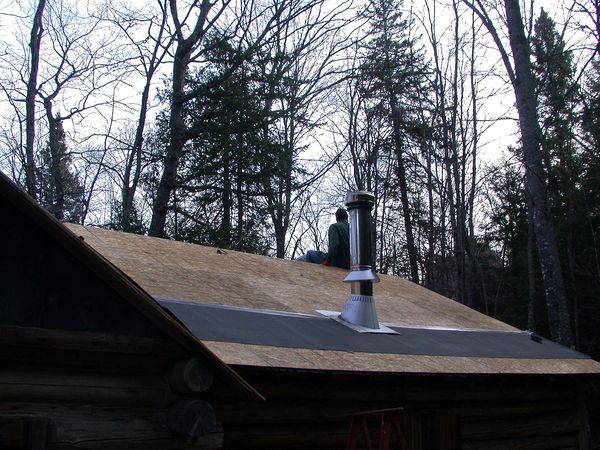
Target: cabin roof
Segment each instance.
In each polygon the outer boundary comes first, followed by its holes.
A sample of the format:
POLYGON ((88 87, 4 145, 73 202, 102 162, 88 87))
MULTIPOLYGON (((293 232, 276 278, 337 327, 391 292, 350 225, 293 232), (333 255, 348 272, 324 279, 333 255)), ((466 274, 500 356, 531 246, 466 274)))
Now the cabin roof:
POLYGON ((348 297, 349 289, 342 281, 347 272, 341 269, 267 257, 155 238, 68 224, 67 228, 123 272, 174 316, 209 349, 225 363, 235 366, 362 372, 462 374, 600 374, 600 364, 586 356, 548 341, 533 342, 530 335, 399 277, 380 275, 381 281, 373 287, 379 321, 393 327, 400 334, 393 336, 359 334, 331 319, 320 316, 315 310, 341 311, 348 297))

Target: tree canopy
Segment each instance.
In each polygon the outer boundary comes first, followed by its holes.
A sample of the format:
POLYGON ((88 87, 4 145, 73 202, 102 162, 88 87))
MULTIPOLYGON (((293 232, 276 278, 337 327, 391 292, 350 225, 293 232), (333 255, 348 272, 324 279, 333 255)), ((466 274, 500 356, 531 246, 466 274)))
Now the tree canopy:
POLYGON ((0 15, 1 25, 14 24, 15 33, 1 33, 0 76, 2 111, 0 122, 0 167, 58 219, 290 259, 309 249, 326 250, 327 229, 348 190, 363 189, 375 193, 376 270, 407 278, 483 312, 600 357, 600 306, 594 297, 600 282, 600 65, 597 2, 584 0, 538 8, 536 3, 513 0, 381 1, 276 0, 272 2, 155 0, 141 3, 32 0, 15 3, 0 15))

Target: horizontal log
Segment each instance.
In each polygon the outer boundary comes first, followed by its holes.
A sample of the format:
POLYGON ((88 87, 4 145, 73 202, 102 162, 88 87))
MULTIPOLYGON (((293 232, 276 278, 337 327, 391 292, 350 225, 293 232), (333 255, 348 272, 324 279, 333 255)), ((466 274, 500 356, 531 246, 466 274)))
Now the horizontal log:
POLYGON ((90 371, 101 373, 113 374, 116 366, 120 373, 134 373, 146 375, 163 375, 175 361, 188 358, 189 354, 176 344, 169 340, 73 331, 7 326, 0 326, 0 368, 38 368, 42 370, 60 368, 66 371, 90 371))
POLYGON ((268 399, 357 400, 369 399, 373 401, 400 402, 440 401, 447 402, 480 401, 567 400, 576 399, 575 381, 568 379, 557 379, 551 384, 538 379, 528 383, 526 377, 516 377, 505 379, 498 377, 489 377, 482 379, 471 377, 399 376, 379 376, 341 375, 285 372, 285 374, 265 370, 264 372, 238 367, 238 373, 268 399))
POLYGON ((503 439, 483 441, 463 441, 462 446, 463 450, 520 450, 524 449, 533 450, 564 450, 577 448, 577 434, 566 434, 568 435, 554 436, 549 437, 547 436, 531 437, 515 439, 503 439))
POLYGON ((491 439, 500 439, 506 437, 519 437, 552 436, 573 433, 577 433, 579 426, 578 416, 576 411, 566 411, 532 415, 520 415, 516 414, 508 416, 502 417, 495 416, 490 418, 483 417, 476 420, 462 419, 462 435, 464 439, 470 441, 491 439))
POLYGON ((264 402, 211 401, 223 423, 234 424, 251 424, 270 423, 275 424, 320 422, 325 423, 346 420, 353 412, 399 407, 403 407, 407 413, 418 411, 459 411, 463 419, 484 417, 490 419, 496 416, 502 417, 507 415, 530 414, 535 415, 548 412, 558 412, 573 413, 576 405, 571 402, 541 401, 502 402, 498 401, 470 402, 447 402, 433 401, 411 402, 337 401, 325 400, 321 401, 289 399, 285 400, 275 399, 269 399, 264 402))
POLYGON ((63 403, 68 402, 74 402, 95 404, 124 405, 132 404, 140 406, 147 405, 163 406, 172 404, 182 397, 171 391, 164 377, 120 376, 113 376, 84 373, 4 370, 0 372, 0 398, 7 401, 39 401, 63 403))
POLYGON ((349 424, 315 424, 298 424, 294 426, 278 426, 274 427, 264 426, 225 426, 224 448, 257 449, 308 448, 316 449, 331 448, 344 448, 349 432, 349 424))
POLYGON ((64 371, 77 372, 90 372, 113 375, 116 367, 121 374, 137 374, 141 376, 161 376, 167 372, 172 362, 156 356, 148 355, 113 353, 99 353, 80 351, 46 349, 25 349, 16 347, 12 348, 0 347, 0 367, 14 369, 35 369, 44 371, 59 368, 64 371))
POLYGON ((110 408, 72 405, 64 406, 48 403, 10 402, 1 402, 0 407, 0 416, 7 418, 13 416, 29 416, 48 419, 51 423, 50 432, 47 437, 48 447, 85 448, 89 444, 93 449, 97 442, 110 440, 125 441, 161 440, 173 437, 166 425, 166 415, 164 410, 121 408, 110 408))
POLYGON ((27 327, 10 326, 2 325, 0 329, 0 347, 9 347, 54 349, 69 350, 147 355, 162 356, 172 360, 184 358, 188 353, 181 347, 172 341, 165 339, 160 339, 86 332, 27 327))
POLYGON ((0 417, 5 418, 28 416, 34 418, 42 418, 50 423, 45 445, 46 450, 107 450, 180 450, 184 449, 213 450, 222 447, 222 429, 194 441, 174 436, 169 429, 167 423, 167 411, 163 409, 147 408, 110 408, 75 405, 62 406, 49 403, 4 402, 0 404, 0 417))

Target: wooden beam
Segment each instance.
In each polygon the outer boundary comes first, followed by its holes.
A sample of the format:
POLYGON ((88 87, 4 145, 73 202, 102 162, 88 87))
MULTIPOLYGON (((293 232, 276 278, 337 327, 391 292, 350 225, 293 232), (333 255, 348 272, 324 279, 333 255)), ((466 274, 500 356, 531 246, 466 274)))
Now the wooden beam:
POLYGON ((116 405, 142 405, 168 406, 182 397, 171 391, 164 377, 119 376, 102 374, 52 371, 1 370, 0 375, 0 397, 5 401, 31 401, 54 402, 62 404, 66 402, 75 402, 91 404, 116 405))
POLYGON ((0 347, 36 348, 94 352, 95 353, 117 353, 161 356, 172 360, 184 358, 190 354, 174 342, 166 339, 156 339, 131 336, 114 335, 86 332, 15 326, 0 325, 0 347))
POLYGON ((48 429, 50 425, 50 420, 42 417, 20 416, 0 416, 0 448, 5 449, 34 450, 46 450, 48 429))
POLYGON ((579 381, 577 384, 577 409, 579 421, 579 431, 578 438, 579 450, 590 450, 592 447, 592 438, 587 404, 587 400, 589 397, 589 387, 579 381))
POLYGON ((156 450, 192 450, 215 450, 222 448, 223 430, 219 427, 204 437, 193 440, 173 435, 167 424, 168 410, 159 408, 141 408, 136 405, 125 407, 103 407, 84 405, 63 405, 52 403, 10 402, 2 401, 0 405, 0 448, 22 448, 27 441, 23 438, 24 425, 23 418, 29 423, 50 424, 44 447, 25 447, 26 450, 129 450, 133 449, 156 450), (2 439, 9 431, 11 440, 8 444, 18 444, 14 446, 6 445, 2 439), (2 425, 12 422, 12 431, 2 425))

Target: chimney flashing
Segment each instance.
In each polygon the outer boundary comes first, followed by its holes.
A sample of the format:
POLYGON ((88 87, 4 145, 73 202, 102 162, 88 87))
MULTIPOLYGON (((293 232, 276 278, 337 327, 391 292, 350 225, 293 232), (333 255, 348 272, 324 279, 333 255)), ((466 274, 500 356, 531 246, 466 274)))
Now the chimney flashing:
POLYGON ((381 281, 375 271, 369 268, 370 269, 353 270, 345 277, 344 282, 352 282, 369 281, 373 283, 378 283, 381 281))
POLYGON ((387 334, 401 335, 403 334, 390 328, 384 325, 380 324, 378 328, 371 328, 352 323, 345 320, 341 318, 339 311, 321 310, 316 310, 316 312, 326 317, 330 318, 351 329, 355 331, 360 333, 383 334, 387 334))

